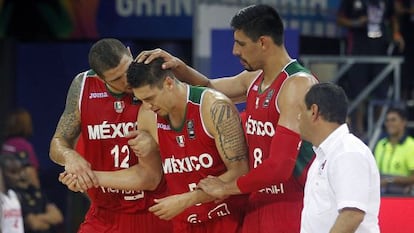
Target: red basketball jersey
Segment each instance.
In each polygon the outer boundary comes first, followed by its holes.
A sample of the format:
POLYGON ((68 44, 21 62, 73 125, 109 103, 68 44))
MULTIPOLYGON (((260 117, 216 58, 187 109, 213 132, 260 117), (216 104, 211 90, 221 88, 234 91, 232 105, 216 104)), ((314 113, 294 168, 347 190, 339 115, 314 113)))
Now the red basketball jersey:
MULTIPOLYGON (((301 66, 298 62, 294 60, 285 67, 278 75, 272 84, 265 90, 260 90, 261 83, 263 82, 263 74, 259 75, 249 88, 246 103, 246 123, 245 127, 249 151, 249 155, 250 169, 254 169, 259 166, 263 161, 269 157, 270 147, 272 137, 276 134, 275 130, 278 123, 280 114, 277 105, 277 100, 279 92, 285 80, 292 76, 301 72, 310 73, 306 69, 301 66)), ((313 156, 312 146, 308 143, 303 141, 301 150, 296 163, 295 174, 286 182, 274 184, 250 195, 250 202, 271 203, 277 200, 295 200, 302 201, 304 180, 306 176, 306 171, 304 171, 313 156)))
MULTIPOLYGON (((207 132, 203 123, 201 112, 201 106, 205 88, 188 86, 187 92, 188 94, 185 120, 180 129, 175 129, 170 125, 169 120, 158 116, 158 135, 161 155, 163 163, 163 168, 168 187, 171 194, 176 194, 185 193, 195 189, 199 181, 209 175, 218 176, 222 174, 226 171, 226 167, 222 160, 218 151, 213 137, 207 132)), ((240 195, 231 197, 220 203, 211 202, 190 207, 181 214, 177 216, 174 220, 194 224, 209 221, 207 220, 223 217, 231 214, 236 211, 239 212, 243 210, 242 206, 245 200, 245 196, 240 195)))
MULTIPOLYGON (((128 144, 125 135, 136 127, 137 115, 140 107, 140 103, 134 100, 132 95, 126 94, 119 96, 114 96, 108 91, 106 86, 98 76, 92 71, 84 72, 83 86, 82 84, 81 98, 79 103, 81 116, 81 138, 83 145, 83 156, 91 165, 93 170, 104 171, 113 171, 128 168, 138 163, 137 157, 128 144)), ((128 213, 134 213, 143 209, 147 209, 152 202, 151 192, 147 192, 130 190, 121 190, 103 187, 89 189, 88 193, 94 206, 101 208, 108 209, 115 212, 128 213)))

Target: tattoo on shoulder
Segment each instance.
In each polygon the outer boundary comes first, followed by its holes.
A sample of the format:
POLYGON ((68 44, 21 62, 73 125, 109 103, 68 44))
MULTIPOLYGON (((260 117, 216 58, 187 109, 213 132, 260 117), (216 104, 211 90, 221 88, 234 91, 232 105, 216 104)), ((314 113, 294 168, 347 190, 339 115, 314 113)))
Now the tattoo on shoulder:
POLYGON ((65 109, 59 121, 58 126, 56 132, 57 133, 65 138, 70 139, 75 139, 79 135, 80 131, 80 121, 79 104, 80 92, 83 78, 82 80, 83 72, 77 76, 75 78, 72 82, 67 95, 65 109))
POLYGON ((222 100, 214 102, 210 110, 214 126, 216 128, 218 135, 221 149, 224 153, 226 159, 230 161, 236 161, 243 160, 247 158, 247 148, 242 127, 240 121, 239 114, 236 108, 229 103, 222 100))

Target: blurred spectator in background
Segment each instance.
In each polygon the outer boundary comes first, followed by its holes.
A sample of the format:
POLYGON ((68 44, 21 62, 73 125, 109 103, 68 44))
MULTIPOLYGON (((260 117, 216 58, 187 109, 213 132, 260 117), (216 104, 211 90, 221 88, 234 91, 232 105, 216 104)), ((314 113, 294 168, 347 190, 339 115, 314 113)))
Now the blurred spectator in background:
POLYGON ((30 163, 33 166, 29 166, 25 169, 30 179, 31 184, 37 187, 40 187, 40 182, 38 176, 39 163, 35 152, 33 146, 29 140, 28 140, 31 135, 32 137, 33 130, 32 121, 30 113, 25 109, 21 108, 17 108, 9 113, 6 119, 5 130, 5 140, 1 150, 2 154, 12 154, 24 157, 27 155, 30 163))
POLYGON ((407 194, 411 191, 410 188, 414 183, 414 138, 408 135, 406 130, 407 124, 407 116, 405 110, 401 108, 393 108, 395 107, 389 109, 386 115, 385 125, 387 136, 378 142, 375 148, 374 153, 381 176, 381 183, 383 194, 407 194))
POLYGON ((63 215, 56 205, 48 201, 44 191, 40 187, 36 186, 31 183, 25 168, 32 166, 27 156, 26 157, 18 156, 20 162, 22 167, 21 172, 20 179, 14 187, 14 189, 19 199, 22 208, 23 220, 24 218, 25 233, 58 233, 62 222, 63 222, 63 215))
POLYGON ((5 233, 24 233, 24 229, 23 220, 20 202, 19 201, 17 195, 13 189, 13 187, 20 179, 21 172, 22 166, 17 157, 9 154, 7 155, 0 155, 0 232, 5 233))
MULTIPOLYGON (((339 7, 337 15, 337 23, 342 26, 348 29, 347 40, 347 55, 354 55, 377 56, 385 56, 392 40, 398 45, 400 51, 404 50, 404 41, 400 33, 398 21, 394 9, 394 1, 390 0, 342 0, 339 7), (389 31, 392 27, 392 33, 389 31)), ((340 81, 340 85, 344 88, 348 96, 351 100, 356 98, 361 92, 383 68, 384 64, 355 64, 350 70, 347 77, 340 81)), ((361 137, 365 133, 364 108, 361 104, 352 118, 356 135, 361 137)), ((388 78, 377 87, 372 97, 380 99, 385 99, 388 88, 388 78)))
POLYGON ((414 79, 411 77, 414 72, 414 42, 414 0, 395 0, 395 9, 398 16, 399 16, 400 28, 401 33, 405 41, 407 42, 403 53, 405 59, 402 68, 402 97, 406 99, 414 99, 414 79))

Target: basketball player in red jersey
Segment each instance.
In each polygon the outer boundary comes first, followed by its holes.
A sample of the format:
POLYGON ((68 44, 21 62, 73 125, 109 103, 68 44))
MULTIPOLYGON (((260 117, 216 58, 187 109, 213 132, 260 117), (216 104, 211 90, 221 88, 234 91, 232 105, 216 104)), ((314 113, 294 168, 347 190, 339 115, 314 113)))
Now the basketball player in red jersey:
POLYGON ((140 52, 136 61, 147 63, 158 57, 162 57, 165 61, 163 68, 172 70, 181 80, 192 84, 211 87, 223 93, 236 102, 246 101, 246 130, 249 152, 250 170, 248 174, 228 182, 213 177, 203 180, 198 186, 211 195, 221 198, 230 194, 250 193, 249 203, 243 226, 243 233, 258 233, 277 232, 295 233, 300 231, 300 219, 302 207, 304 184, 308 168, 314 156, 310 143, 301 141, 299 134, 297 118, 299 111, 299 105, 304 98, 306 91, 318 81, 310 72, 289 56, 284 46, 283 34, 284 30, 282 21, 275 9, 266 5, 254 5, 242 9, 232 18, 231 25, 234 30, 234 39, 233 54, 239 57, 242 64, 246 70, 235 76, 216 79, 209 79, 187 65, 183 61, 160 49, 140 52))
POLYGON ((158 59, 148 64, 138 63, 133 62, 128 70, 128 82, 131 86, 136 97, 143 101, 143 108, 147 107, 156 113, 157 117, 145 117, 147 129, 158 142, 164 173, 170 196, 155 200, 156 204, 148 209, 162 219, 172 219, 174 232, 180 233, 229 232, 233 233, 240 232, 244 215, 243 209, 247 200, 246 196, 233 196, 222 202, 214 202, 215 198, 196 188, 198 182, 209 175, 213 175, 224 181, 231 181, 244 174, 248 171, 247 148, 239 115, 233 103, 222 94, 204 87, 195 87, 178 81, 170 70, 161 69, 162 59, 158 59))
MULTIPOLYGON (((87 190, 91 203, 90 208, 78 232, 83 233, 101 233, 105 232, 120 233, 144 232, 170 232, 170 226, 169 222, 161 220, 148 211, 148 207, 152 205, 154 198, 162 197, 166 190, 165 183, 160 182, 162 175, 160 160, 151 160, 145 158, 154 158, 154 156, 143 157, 140 161, 128 144, 128 141, 142 140, 143 134, 136 134, 137 115, 140 110, 141 103, 132 97, 132 89, 127 85, 126 72, 133 59, 130 52, 120 41, 113 39, 102 39, 94 44, 89 53, 89 64, 92 69, 78 74, 74 79, 68 92, 65 109, 57 126, 56 131, 51 141, 50 152, 51 160, 65 167, 65 172, 75 176, 81 190, 87 190), (152 192, 132 190, 122 190, 100 186, 97 178, 91 170, 106 171, 114 171, 129 168, 138 174, 133 180, 141 185, 140 190, 156 190, 152 192), (73 149, 78 135, 82 135, 84 153, 80 154, 73 149)), ((153 153, 157 153, 157 147, 153 146, 153 153)))

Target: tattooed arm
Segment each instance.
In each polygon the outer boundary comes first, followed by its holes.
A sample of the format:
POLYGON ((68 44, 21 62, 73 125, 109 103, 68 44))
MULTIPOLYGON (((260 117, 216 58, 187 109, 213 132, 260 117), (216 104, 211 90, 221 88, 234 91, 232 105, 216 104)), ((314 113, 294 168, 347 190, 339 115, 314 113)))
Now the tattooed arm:
MULTIPOLYGON (((216 180, 220 185, 217 185, 217 188, 222 189, 221 185, 227 183, 235 183, 238 177, 242 176, 248 172, 248 151, 239 113, 231 100, 224 95, 214 90, 211 90, 205 94, 202 104, 202 111, 203 121, 208 132, 214 137, 215 141, 216 147, 227 169, 227 171, 217 177, 209 177, 216 180)), ((204 202, 211 201, 213 197, 222 199, 231 194, 239 194, 240 192, 235 184, 234 190, 230 193, 223 195, 212 195, 208 189, 206 194, 203 190, 198 190, 199 196, 195 199, 193 204, 204 202)))
POLYGON ((215 138, 217 147, 228 170, 227 172, 218 177, 210 176, 200 181, 198 187, 208 194, 217 198, 222 199, 230 195, 239 194, 241 193, 236 182, 238 178, 248 172, 248 152, 244 134, 238 112, 234 105, 229 103, 226 97, 222 96, 217 98, 211 105, 210 114, 208 114, 211 118, 209 124, 206 124, 212 134, 215 138))
MULTIPOLYGON (((214 178, 223 183, 234 181, 240 176, 248 172, 247 147, 238 111, 232 102, 224 95, 215 91, 211 90, 204 95, 202 102, 202 111, 203 121, 208 131, 215 139, 216 146, 227 169, 228 170, 219 176, 214 178)), ((161 218, 168 220, 185 210, 185 209, 198 203, 204 203, 216 200, 216 197, 210 195, 200 189, 181 194, 173 195, 162 199, 154 200, 157 204, 148 209, 161 218)))
POLYGON ((241 121, 239 113, 234 104, 224 95, 215 91, 212 91, 204 96, 206 96, 203 102, 203 107, 202 111, 204 122, 209 133, 214 137, 216 145, 222 160, 226 166, 227 170, 226 172, 219 176, 220 179, 227 182, 235 179, 248 172, 248 152, 241 121))
POLYGON ((83 76, 83 72, 75 77, 69 89, 67 96, 65 109, 59 120, 55 133, 51 141, 50 148, 50 158, 56 163, 65 167, 65 171, 66 171, 77 176, 80 187, 85 190, 98 184, 96 177, 92 171, 88 162, 78 153, 74 149, 76 141, 80 134, 81 130, 81 123, 79 107, 79 101, 83 76))

